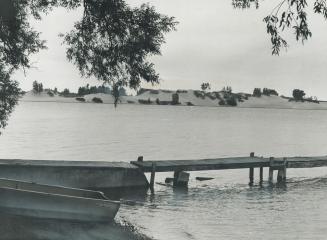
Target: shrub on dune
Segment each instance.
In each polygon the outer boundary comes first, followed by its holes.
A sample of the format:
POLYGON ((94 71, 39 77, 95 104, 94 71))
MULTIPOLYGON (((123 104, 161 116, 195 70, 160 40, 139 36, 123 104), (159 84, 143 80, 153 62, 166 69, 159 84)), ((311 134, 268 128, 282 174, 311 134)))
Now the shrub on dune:
POLYGON ((92 100, 92 102, 97 103, 103 103, 102 99, 100 98, 94 97, 92 100))

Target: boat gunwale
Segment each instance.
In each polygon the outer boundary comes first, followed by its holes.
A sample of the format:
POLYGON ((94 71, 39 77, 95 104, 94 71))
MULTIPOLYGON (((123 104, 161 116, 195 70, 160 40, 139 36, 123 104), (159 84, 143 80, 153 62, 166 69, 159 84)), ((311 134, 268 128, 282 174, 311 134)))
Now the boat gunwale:
POLYGON ((36 167, 60 167, 71 168, 69 167, 78 168, 112 168, 124 170, 133 170, 138 169, 138 167, 128 162, 120 161, 115 162, 103 161, 85 161, 75 160, 77 161, 71 160, 42 160, 22 159, 0 159, 0 166, 13 166, 36 167))
POLYGON ((88 199, 103 200, 107 200, 116 203, 116 202, 120 204, 120 202, 109 199, 102 191, 97 191, 85 189, 75 188, 63 186, 55 185, 41 184, 34 182, 24 181, 7 178, 0 178, 0 188, 12 189, 17 190, 23 191, 40 193, 52 195, 71 196, 71 197, 88 199), (2 181, 6 182, 10 182, 14 184, 20 184, 18 183, 40 186, 52 188, 56 188, 61 189, 70 190, 88 193, 92 193, 101 195, 104 199, 96 198, 80 197, 72 195, 61 194, 55 193, 48 193, 40 191, 23 189, 24 188, 16 187, 17 188, 1 186, 2 181))
POLYGON ((22 192, 44 195, 49 196, 55 196, 65 198, 79 199, 88 200, 96 202, 104 202, 116 204, 119 206, 120 206, 120 201, 116 201, 108 199, 89 198, 84 197, 80 197, 76 196, 59 194, 42 192, 36 191, 26 190, 18 188, 4 187, 0 186, 0 189, 11 190, 13 190, 19 192, 19 191, 22 192))

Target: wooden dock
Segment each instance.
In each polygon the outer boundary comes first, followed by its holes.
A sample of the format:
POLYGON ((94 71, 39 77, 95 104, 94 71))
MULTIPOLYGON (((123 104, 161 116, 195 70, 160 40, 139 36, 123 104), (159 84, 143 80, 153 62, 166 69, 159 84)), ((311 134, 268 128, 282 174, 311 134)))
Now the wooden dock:
POLYGON ((278 170, 277 182, 286 182, 286 168, 307 168, 327 166, 327 156, 309 157, 272 158, 274 157, 265 158, 263 157, 256 157, 252 152, 249 157, 241 157, 219 158, 211 159, 189 160, 172 160, 150 161, 143 161, 143 157, 139 157, 138 161, 131 161, 132 164, 139 167, 144 172, 151 172, 151 176, 150 187, 153 187, 155 175, 156 172, 174 172, 174 184, 177 185, 180 174, 186 171, 222 170, 227 169, 240 169, 249 168, 249 184, 252 185, 253 183, 254 168, 260 168, 260 183, 263 183, 263 168, 268 167, 269 169, 269 174, 268 181, 272 183, 273 181, 273 171, 278 170))

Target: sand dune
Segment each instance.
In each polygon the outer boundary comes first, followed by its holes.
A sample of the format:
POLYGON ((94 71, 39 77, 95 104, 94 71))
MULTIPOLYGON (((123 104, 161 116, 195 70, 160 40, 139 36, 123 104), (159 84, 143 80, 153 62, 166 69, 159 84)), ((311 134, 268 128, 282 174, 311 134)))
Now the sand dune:
MULTIPOLYGON (((327 102, 314 103, 310 102, 289 102, 289 100, 278 96, 271 96, 251 97, 243 98, 243 101, 237 103, 236 107, 245 108, 267 108, 290 109, 302 109, 323 110, 327 110, 327 102)), ((157 105, 158 101, 162 105, 169 105, 172 100, 172 94, 177 92, 176 91, 162 90, 146 90, 136 96, 121 96, 119 103, 124 104, 148 104, 157 105)), ((180 105, 185 106, 189 105, 215 107, 227 107, 219 105, 219 99, 214 97, 205 96, 201 97, 197 96, 194 90, 184 90, 182 91, 178 91, 180 105)), ((49 96, 46 91, 36 94, 31 91, 25 94, 21 99, 21 101, 43 102, 55 102, 78 103, 82 103, 74 97, 64 97, 59 95, 49 96)), ((85 103, 93 103, 92 99, 96 97, 101 99, 106 104, 113 104, 114 100, 113 96, 109 94, 97 93, 99 94, 91 94, 83 96, 85 103)))

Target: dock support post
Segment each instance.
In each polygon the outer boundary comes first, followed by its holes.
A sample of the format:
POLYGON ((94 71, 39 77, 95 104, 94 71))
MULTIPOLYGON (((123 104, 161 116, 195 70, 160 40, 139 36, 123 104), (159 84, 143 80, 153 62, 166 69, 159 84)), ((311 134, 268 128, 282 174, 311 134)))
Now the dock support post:
POLYGON ((260 175, 259 173, 260 177, 260 183, 259 181, 260 187, 263 183, 263 167, 260 167, 260 175))
MULTIPOLYGON (((254 178, 254 169, 255 168, 251 167, 249 169, 249 186, 253 186, 254 178)), ((253 158, 255 154, 254 152, 251 152, 250 155, 251 158, 253 158)))
POLYGON ((280 169, 278 170, 277 179, 277 183, 279 183, 279 184, 283 182, 284 176, 284 169, 280 169))
POLYGON ((190 174, 186 172, 179 170, 180 171, 175 171, 174 173, 174 177, 173 186, 176 187, 181 187, 185 188, 186 187, 187 189, 189 178, 189 176, 190 174))
POLYGON ((285 184, 286 182, 286 169, 288 168, 284 167, 283 172, 283 178, 282 180, 285 184))
POLYGON ((174 171, 173 184, 173 186, 177 186, 178 184, 177 185, 179 174, 181 171, 174 171))
POLYGON ((287 158, 284 158, 284 169, 283 182, 286 182, 286 178, 287 168, 287 158))
POLYGON ((278 177, 277 179, 278 183, 285 183, 286 181, 286 177, 287 161, 285 157, 284 159, 282 168, 278 170, 278 177))
POLYGON ((254 176, 253 178, 254 174, 254 168, 250 167, 252 168, 249 168, 249 186, 252 186, 254 181, 254 176))
POLYGON ((272 157, 270 157, 270 161, 269 174, 268 181, 271 185, 273 182, 273 172, 274 170, 272 166, 273 166, 274 158, 272 157))
POLYGON ((155 178, 156 164, 154 163, 152 163, 152 168, 150 182, 150 186, 151 192, 154 192, 154 186, 155 178))
POLYGON ((271 185, 273 182, 273 171, 274 171, 272 167, 269 167, 269 174, 268 181, 271 185))

